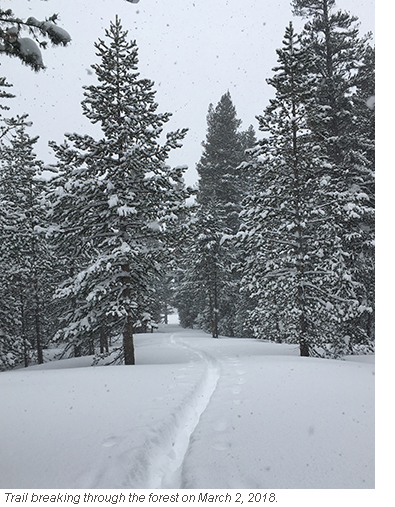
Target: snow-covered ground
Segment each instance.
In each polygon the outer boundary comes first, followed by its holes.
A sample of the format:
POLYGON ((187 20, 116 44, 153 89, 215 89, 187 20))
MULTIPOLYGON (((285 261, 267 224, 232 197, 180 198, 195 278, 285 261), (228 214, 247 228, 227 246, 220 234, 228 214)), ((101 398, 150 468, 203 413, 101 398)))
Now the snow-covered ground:
POLYGON ((249 489, 374 488, 374 356, 362 356, 339 361, 299 357, 296 346, 245 339, 213 339, 201 331, 185 330, 175 325, 166 325, 153 334, 135 335, 137 366, 90 366, 91 357, 49 362, 40 366, 0 373, 0 432, 1 438, 0 469, 0 488, 72 489, 147 488, 177 489, 182 488, 249 489))

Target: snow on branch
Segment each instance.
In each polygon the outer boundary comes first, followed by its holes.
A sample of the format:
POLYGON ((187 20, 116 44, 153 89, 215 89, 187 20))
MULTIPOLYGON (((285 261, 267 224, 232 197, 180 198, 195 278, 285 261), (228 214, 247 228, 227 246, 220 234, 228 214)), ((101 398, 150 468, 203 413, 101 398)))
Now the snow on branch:
POLYGON ((11 10, 5 10, 0 9, 0 53, 19 58, 24 63, 32 68, 36 71, 43 69, 44 65, 41 50, 46 48, 48 39, 54 45, 67 45, 71 40, 70 34, 65 30, 56 24, 58 17, 56 14, 44 21, 40 21, 33 17, 24 20, 16 17, 11 10), (21 37, 23 30, 28 31, 30 37, 21 37))

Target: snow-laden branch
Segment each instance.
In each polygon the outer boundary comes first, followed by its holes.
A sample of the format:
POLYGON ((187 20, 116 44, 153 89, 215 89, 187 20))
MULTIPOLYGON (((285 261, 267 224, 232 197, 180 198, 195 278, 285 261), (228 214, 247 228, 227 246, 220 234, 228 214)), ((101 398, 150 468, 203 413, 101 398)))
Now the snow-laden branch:
POLYGON ((0 9, 0 53, 19 58, 24 63, 37 71, 44 68, 44 65, 41 52, 41 48, 46 48, 48 39, 54 45, 67 45, 71 40, 71 36, 67 31, 56 24, 57 18, 56 13, 44 21, 40 21, 33 17, 30 17, 26 20, 16 17, 10 9, 5 11, 0 9), (24 30, 28 31, 30 37, 22 37, 21 35, 24 30))

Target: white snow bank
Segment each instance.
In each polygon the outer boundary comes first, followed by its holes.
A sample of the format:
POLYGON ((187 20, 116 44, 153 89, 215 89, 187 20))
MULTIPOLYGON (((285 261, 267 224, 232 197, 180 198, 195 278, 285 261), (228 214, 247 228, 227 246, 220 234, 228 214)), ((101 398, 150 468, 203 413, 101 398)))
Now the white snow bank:
POLYGON ((200 331, 185 330, 171 325, 162 327, 160 333, 136 335, 137 366, 86 367, 91 358, 64 360, 24 369, 0 373, 0 433, 2 437, 0 460, 0 488, 217 488, 374 488, 374 364, 362 361, 336 361, 298 357, 297 347, 245 339, 213 339, 200 331))
POLYGON ((283 357, 235 354, 222 362, 223 373, 209 405, 194 433, 185 462, 183 473, 183 488, 246 488, 250 489, 313 488, 374 488, 374 381, 372 365, 296 357, 283 357), (205 467, 200 465, 204 459, 205 467))

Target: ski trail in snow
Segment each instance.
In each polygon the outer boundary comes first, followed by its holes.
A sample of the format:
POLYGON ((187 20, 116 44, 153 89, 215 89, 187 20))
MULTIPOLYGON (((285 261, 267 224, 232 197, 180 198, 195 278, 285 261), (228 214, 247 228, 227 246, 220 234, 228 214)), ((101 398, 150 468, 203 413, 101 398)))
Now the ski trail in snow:
POLYGON ((116 487, 142 489, 142 488, 159 489, 180 488, 184 460, 189 447, 191 437, 217 386, 221 369, 219 360, 207 353, 191 346, 181 338, 176 338, 173 333, 168 339, 170 347, 177 349, 186 349, 197 357, 197 361, 186 362, 184 370, 190 368, 198 368, 201 374, 178 404, 158 426, 147 432, 147 438, 143 444, 136 447, 133 443, 132 434, 110 436, 100 443, 102 448, 111 451, 111 462, 107 453, 103 457, 100 463, 97 463, 77 480, 77 487, 86 488, 112 488, 116 487))
POLYGON ((209 403, 211 397, 216 388, 220 375, 220 367, 217 360, 205 352, 196 349, 181 340, 176 340, 173 334, 170 338, 172 345, 179 346, 186 348, 196 354, 205 364, 206 368, 205 373, 193 392, 191 397, 180 406, 175 416, 176 421, 170 444, 169 442, 160 449, 158 454, 153 460, 151 464, 149 484, 146 487, 153 488, 179 488, 181 483, 181 475, 183 462, 188 449, 190 439, 199 421, 202 414, 206 409, 209 403))

